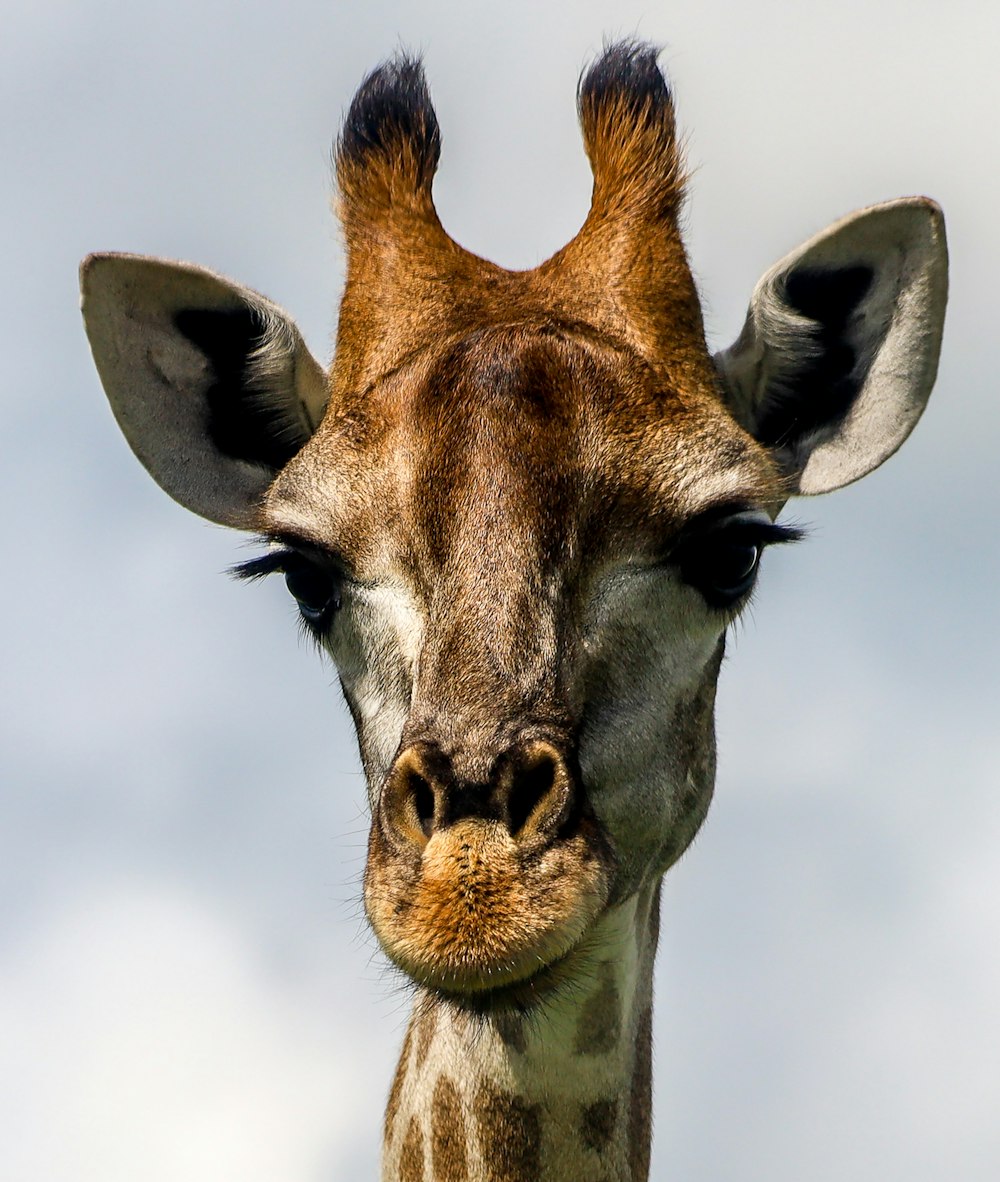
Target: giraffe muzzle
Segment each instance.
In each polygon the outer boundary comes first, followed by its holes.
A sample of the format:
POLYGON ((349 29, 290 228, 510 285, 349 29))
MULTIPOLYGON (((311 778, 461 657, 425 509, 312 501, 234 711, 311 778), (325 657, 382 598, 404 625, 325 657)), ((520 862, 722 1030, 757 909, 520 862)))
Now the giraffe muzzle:
POLYGON ((528 981, 571 952, 606 905, 613 864, 606 841, 586 808, 569 760, 552 741, 533 738, 515 743, 495 759, 486 782, 473 785, 456 777, 452 761, 430 742, 412 743, 399 755, 388 775, 373 822, 365 878, 365 905, 374 929, 389 958, 419 983, 444 992, 473 995, 528 981))

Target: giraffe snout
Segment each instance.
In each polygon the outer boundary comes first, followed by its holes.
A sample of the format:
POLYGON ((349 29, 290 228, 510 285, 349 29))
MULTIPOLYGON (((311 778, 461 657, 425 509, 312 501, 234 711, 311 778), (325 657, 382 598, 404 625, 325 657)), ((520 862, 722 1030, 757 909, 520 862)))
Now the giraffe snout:
POLYGON ((539 974, 568 955, 607 903, 612 863, 609 848, 587 808, 570 758, 553 739, 530 736, 512 743, 489 763, 488 774, 478 784, 456 774, 455 761, 430 741, 411 742, 397 757, 387 777, 371 828, 365 883, 365 908, 383 948, 396 964, 421 984, 453 994, 476 995, 531 981, 534 1000, 540 995, 539 974))
POLYGON ((411 744, 398 756, 386 780, 380 805, 380 818, 390 842, 421 851, 435 834, 467 819, 501 824, 520 852, 541 848, 553 839, 572 810, 578 794, 577 782, 564 755, 554 743, 533 737, 513 744, 495 760, 486 783, 466 783, 456 774, 453 761, 434 744, 423 742, 411 744))

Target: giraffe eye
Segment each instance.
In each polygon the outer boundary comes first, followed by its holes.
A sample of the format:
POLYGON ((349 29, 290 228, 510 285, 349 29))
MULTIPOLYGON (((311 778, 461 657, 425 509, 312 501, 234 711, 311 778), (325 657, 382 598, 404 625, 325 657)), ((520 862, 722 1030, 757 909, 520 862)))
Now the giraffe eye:
POLYGON ((319 626, 328 623, 330 618, 341 606, 340 585, 333 572, 318 565, 299 555, 292 553, 287 556, 283 566, 284 575, 287 588, 297 602, 300 612, 308 624, 319 626))
POLYGON ((680 569, 684 581, 696 587, 711 606, 721 608, 732 606, 749 591, 755 581, 763 546, 758 543, 740 538, 728 539, 721 537, 706 540, 681 558, 680 569))
POLYGON ((762 553, 766 545, 797 540, 804 532, 800 529, 773 523, 766 514, 752 510, 732 512, 721 515, 715 512, 693 524, 682 538, 672 556, 683 581, 697 589, 710 607, 720 610, 732 609, 751 590, 755 582, 762 553))
POLYGON ((344 575, 333 561, 315 560, 292 548, 276 548, 262 556, 237 565, 229 572, 239 579, 254 581, 279 572, 284 575, 287 588, 296 600, 303 619, 314 630, 320 630, 328 625, 334 613, 341 608, 344 575))

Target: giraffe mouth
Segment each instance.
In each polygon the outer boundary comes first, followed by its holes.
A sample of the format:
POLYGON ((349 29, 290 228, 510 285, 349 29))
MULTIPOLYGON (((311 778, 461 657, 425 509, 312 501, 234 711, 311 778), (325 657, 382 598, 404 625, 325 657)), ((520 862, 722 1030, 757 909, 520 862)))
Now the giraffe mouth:
POLYGON ((470 819, 433 835, 405 877, 398 865, 370 856, 365 880, 365 906, 381 945, 392 961, 419 985, 477 1011, 523 1009, 535 1006, 568 978, 571 962, 606 905, 610 878, 607 867, 582 834, 554 843, 532 858, 523 858, 503 826, 470 819))
POLYGON ((572 982, 578 978, 578 963, 584 958, 584 950, 587 943, 587 932, 579 942, 557 958, 543 965, 526 977, 513 981, 472 990, 458 990, 440 987, 431 989, 438 997, 468 1014, 483 1017, 492 1015, 513 1014, 523 1015, 541 1007, 572 987, 572 982))

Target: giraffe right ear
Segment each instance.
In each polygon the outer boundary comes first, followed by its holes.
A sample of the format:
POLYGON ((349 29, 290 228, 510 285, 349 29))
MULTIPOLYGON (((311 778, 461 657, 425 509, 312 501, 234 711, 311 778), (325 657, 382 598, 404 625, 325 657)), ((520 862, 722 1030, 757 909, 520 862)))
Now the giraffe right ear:
POLYGON ((81 265, 82 312, 95 363, 117 421, 137 457, 166 492, 184 506, 217 523, 247 529, 256 528, 259 503, 275 475, 309 439, 321 419, 327 398, 327 378, 287 314, 259 294, 196 266, 127 254, 94 254, 81 265))
POLYGON ((861 210, 836 223, 781 260, 757 284, 742 333, 734 345, 714 358, 730 407, 739 422, 775 455, 797 493, 816 494, 839 488, 876 468, 902 444, 922 413, 936 376, 947 294, 947 251, 941 210, 927 198, 905 198, 861 210))

